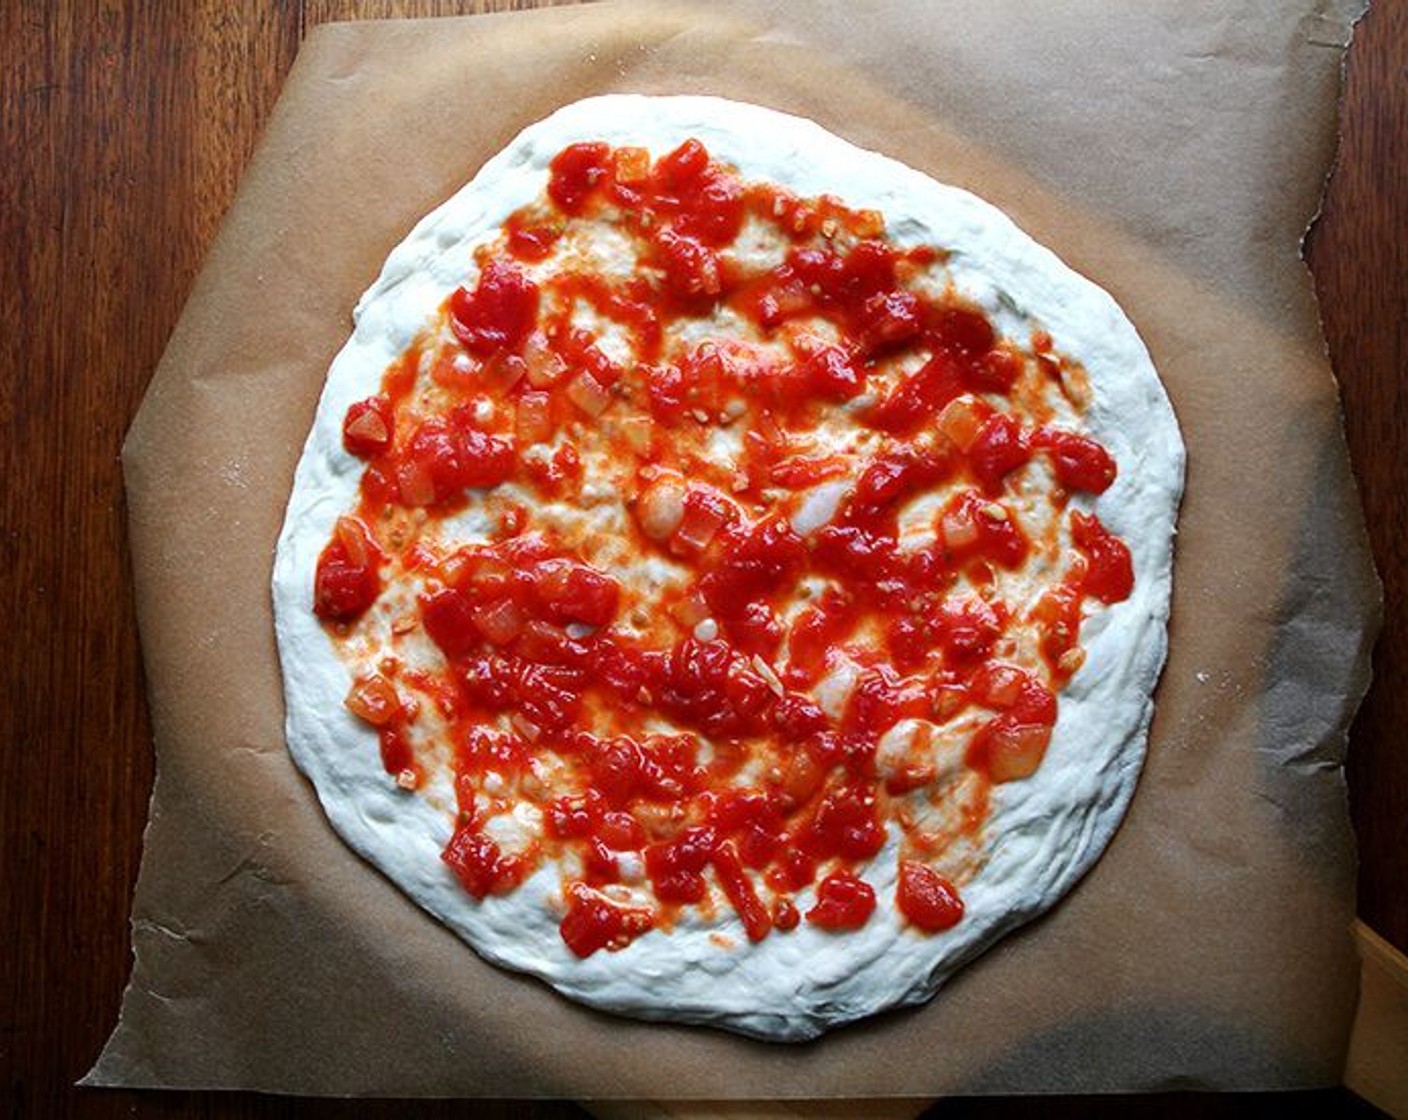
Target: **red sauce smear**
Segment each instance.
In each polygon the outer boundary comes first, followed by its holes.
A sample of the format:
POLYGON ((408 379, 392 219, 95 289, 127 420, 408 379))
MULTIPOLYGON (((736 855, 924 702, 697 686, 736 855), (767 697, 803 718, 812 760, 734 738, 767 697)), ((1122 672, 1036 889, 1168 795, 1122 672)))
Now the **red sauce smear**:
MULTIPOLYGON (((407 688, 450 724, 461 814, 442 859, 473 898, 513 891, 545 857, 567 867, 561 937, 579 957, 620 948, 719 891, 752 942, 810 924, 840 935, 867 924, 878 900, 860 873, 883 850, 890 828, 903 832, 894 906, 916 933, 937 934, 963 920, 960 889, 925 859, 929 843, 904 817, 908 798, 935 778, 922 756, 898 768, 879 761, 878 742, 898 720, 975 717, 966 757, 979 794, 961 813, 967 833, 982 828, 989 783, 1025 779, 1039 767, 1057 715, 1057 691, 1079 664, 1079 631, 1088 600, 1110 605, 1131 595, 1134 574, 1128 548, 1092 515, 1069 512, 1072 566, 1026 618, 983 590, 1040 548, 1006 498, 1010 477, 1040 459, 1055 478, 1058 517, 1069 493, 1102 494, 1117 475, 1110 453, 1090 438, 1023 416, 1025 360, 972 305, 918 294, 907 282, 942 253, 890 246, 878 215, 740 180, 693 139, 654 161, 643 149, 576 143, 553 158, 545 200, 509 218, 498 251, 484 250, 476 282, 451 294, 442 312, 463 356, 413 347, 387 372, 379 393, 347 409, 343 446, 365 462, 359 509, 342 520, 316 564, 313 610, 337 633, 347 633, 378 601, 389 556, 428 579, 411 620, 443 654, 443 671, 361 676, 348 705, 379 730, 385 769, 410 789, 421 781, 407 688), (651 609, 682 617, 674 641, 647 643, 617 625, 634 593, 533 517, 532 503, 504 506, 496 539, 443 555, 373 527, 449 517, 510 481, 542 499, 576 501, 587 475, 578 453, 557 434, 594 421, 619 400, 633 403, 640 421, 615 452, 640 484, 638 546, 689 566, 693 579, 651 609), (764 497, 804 489, 853 470, 846 460, 795 450, 843 402, 881 439, 832 519, 804 540, 764 497), (637 244, 643 266, 625 280, 563 271, 530 278, 578 221, 608 212, 637 244), (785 345, 786 358, 766 360, 723 341, 665 354, 668 328, 725 306, 785 345), (809 692, 830 670, 832 652, 858 634, 877 634, 840 716, 829 717, 809 692), (540 804, 544 830, 526 849, 508 852, 485 831, 503 787, 540 804), (684 457, 690 438, 742 399, 743 455, 734 467, 684 457), (911 497, 948 486, 932 546, 900 547, 900 511, 911 497), (788 247, 775 267, 743 269, 729 251, 750 219, 788 247), (636 360, 623 367, 569 315, 581 303, 626 332, 636 360), (685 478, 677 522, 654 532, 647 510, 660 470, 685 478), (1036 626, 1046 676, 997 656, 1007 634, 1024 623, 1036 626), (611 892, 628 878, 622 854, 632 852, 655 903, 625 906, 611 892), (411 406, 425 360, 444 407, 427 416, 411 406), (788 623, 781 613, 812 576, 834 583, 788 623), (874 388, 877 364, 909 357, 907 372, 874 388), (834 342, 790 328, 811 321, 832 326, 834 342), (703 616, 715 620, 712 635, 693 630, 703 616), (543 778, 546 751, 560 768, 543 778), (785 648, 781 676, 769 667, 785 648)), ((1032 366, 1056 365, 1041 334, 1032 366)))

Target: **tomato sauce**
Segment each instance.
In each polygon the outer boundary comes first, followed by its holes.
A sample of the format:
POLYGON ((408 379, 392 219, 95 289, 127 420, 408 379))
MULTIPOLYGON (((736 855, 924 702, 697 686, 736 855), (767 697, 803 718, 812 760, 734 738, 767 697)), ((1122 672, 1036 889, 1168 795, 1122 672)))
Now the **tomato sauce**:
MULTIPOLYGON (((342 520, 316 564, 313 610, 340 637, 376 616, 393 570, 417 577, 419 593, 389 624, 393 642, 418 634, 438 653, 439 668, 393 670, 378 688, 420 697, 447 727, 460 814, 442 860, 473 898, 511 892, 546 858, 564 869, 562 939, 579 956, 616 949, 719 895, 754 942, 809 924, 841 935, 868 923, 878 900, 861 872, 900 836, 895 907, 916 933, 935 934, 963 920, 961 889, 927 860, 935 843, 910 821, 935 772, 921 757, 896 770, 879 746, 901 721, 967 722, 966 766, 974 793, 959 809, 962 833, 982 830, 989 786, 1034 774, 1049 741, 1060 687, 1078 666, 1080 625, 1089 608, 1126 599, 1134 587, 1130 550, 1092 515, 1065 508, 1072 494, 1100 495, 1115 481, 1116 462, 1097 442, 1020 406, 1052 345, 1042 334, 1026 355, 959 297, 925 295, 913 278, 945 258, 939 249, 892 246, 879 215, 741 180, 692 139, 654 161, 644 150, 576 143, 553 158, 544 199, 510 216, 498 241, 477 251, 478 278, 444 301, 440 332, 428 331, 387 372, 379 392, 347 409, 342 445, 364 465, 359 508, 342 520), (632 580, 593 559, 591 542, 536 514, 556 501, 591 509, 603 485, 629 492, 628 545, 687 574, 649 600, 632 580), (571 243, 576 224, 608 215, 633 242, 640 265, 628 275, 537 268, 571 243), (1008 605, 994 590, 1049 543, 1062 524, 1071 540, 1067 571, 1029 610, 1008 605), (803 534, 776 504, 833 480, 852 480, 823 524, 803 534), (676 341, 679 327, 726 311, 771 346, 676 341), (543 828, 529 843, 506 847, 485 826, 516 799, 538 806, 543 828), (477 545, 437 546, 433 527, 477 508, 495 513, 495 530, 477 545), (1034 527, 1011 482, 1038 465, 1052 477, 1050 528, 1034 527), (814 434, 841 407, 865 436, 863 458, 818 450, 814 434), (905 511, 928 493, 944 495, 921 546, 905 541, 905 511), (745 265, 732 250, 750 226, 784 248, 771 264, 745 265), (840 707, 818 700, 846 648, 856 667, 840 707), (711 430, 735 433, 737 459, 721 462, 708 444, 711 430), (1025 632, 1035 634, 1036 663, 1018 667, 1007 658, 1025 632), (612 475, 600 479, 590 447, 606 442, 612 475), (609 893, 626 883, 650 904, 627 904, 609 893)), ((380 733, 385 769, 412 789, 428 761, 416 729, 416 707, 391 697, 380 733)))

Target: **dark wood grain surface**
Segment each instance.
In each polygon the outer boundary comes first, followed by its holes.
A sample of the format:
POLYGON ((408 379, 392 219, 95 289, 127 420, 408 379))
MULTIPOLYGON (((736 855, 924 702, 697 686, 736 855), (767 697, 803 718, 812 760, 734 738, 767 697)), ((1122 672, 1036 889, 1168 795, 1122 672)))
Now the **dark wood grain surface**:
MULTIPOLYGON (((112 1027, 130 963, 126 925, 154 769, 126 548, 119 446, 305 31, 322 20, 496 10, 541 4, 415 0, 88 0, 0 1, 0 469, 0 567, 6 603, 0 791, 0 894, 5 916, 0 964, 0 1101, 8 1117, 462 1116, 462 1105, 313 1102, 239 1094, 143 1093, 74 1090, 112 1027)), ((1377 681, 1353 729, 1349 769, 1353 817, 1361 844, 1360 915, 1400 949, 1408 949, 1408 476, 1408 73, 1408 1, 1381 0, 1362 25, 1350 55, 1342 153, 1310 250, 1331 356, 1343 388, 1346 429, 1385 589, 1386 624, 1376 657, 1377 681)), ((1046 1101, 1042 1112, 1063 1115, 1271 1114, 1291 1102, 1269 1095, 1229 1099, 1179 1097, 1046 1101)), ((932 1110, 937 1117, 1026 1115, 1022 1101, 951 1101, 932 1110)), ((571 1103, 474 1105, 475 1114, 540 1117, 583 1116, 571 1103)), ((1296 1094, 1319 1111, 1361 1111, 1347 1093, 1296 1094)))

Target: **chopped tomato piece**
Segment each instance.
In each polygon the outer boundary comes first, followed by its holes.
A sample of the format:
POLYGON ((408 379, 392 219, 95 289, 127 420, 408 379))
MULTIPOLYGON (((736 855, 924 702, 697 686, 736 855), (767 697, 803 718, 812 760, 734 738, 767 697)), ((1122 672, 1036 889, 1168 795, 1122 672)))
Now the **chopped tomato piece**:
POLYGON ((1031 458, 1031 449, 1019 423, 1009 413, 996 413, 982 426, 968 451, 969 462, 977 479, 990 494, 1000 491, 1006 475, 1026 464, 1031 458))
POLYGON ((865 301, 862 311, 863 324, 862 331, 866 349, 870 353, 899 346, 915 338, 921 331, 921 307, 916 295, 902 290, 893 290, 875 294, 865 301))
POLYGON ((874 784, 853 784, 834 789, 821 800, 805 841, 814 854, 822 858, 836 856, 844 859, 859 860, 871 858, 879 852, 885 843, 886 831, 877 814, 874 784))
POLYGON ((1015 713, 1003 713, 980 727, 971 740, 966 756, 967 763, 972 768, 986 773, 993 782, 999 783, 1023 779, 1032 775, 1040 766, 1051 738, 1052 728, 1048 723, 1025 723, 1015 713))
POLYGON ((585 142, 570 145, 553 158, 549 166, 550 176, 547 191, 550 198, 563 210, 570 214, 580 213, 590 192, 609 174, 611 148, 603 142, 585 142))
POLYGON ((791 900, 783 898, 776 901, 773 909, 772 920, 774 928, 786 932, 796 929, 800 921, 800 914, 791 900))
POLYGON ((985 355, 993 346, 996 338, 992 325, 980 311, 960 306, 949 306, 938 310, 930 316, 929 333, 938 347, 953 353, 975 356, 985 355))
POLYGON ((1007 351, 995 348, 969 364, 966 371, 968 383, 973 390, 979 392, 989 392, 1008 395, 1023 369, 1022 359, 1007 351))
POLYGON ((423 596, 420 601, 422 622, 426 632, 448 657, 460 657, 479 645, 480 635, 474 620, 474 602, 470 595, 454 588, 443 588, 423 596))
POLYGON ((716 848, 712 857, 712 863, 723 891, 739 915, 749 939, 756 942, 762 940, 771 929, 772 922, 742 864, 732 842, 725 841, 716 848))
POLYGON ((348 452, 361 458, 370 459, 386 451, 390 446, 394 431, 394 423, 389 402, 383 397, 377 396, 352 404, 345 415, 343 427, 343 443, 348 452))
POLYGON ((913 860, 903 860, 900 864, 896 901, 898 909, 915 926, 927 932, 939 932, 951 928, 961 920, 964 912, 964 905, 958 891, 949 881, 928 865, 913 860))
POLYGON ((708 546, 720 529, 736 520, 738 516, 737 506, 707 485, 696 484, 689 486, 682 500, 682 515, 673 537, 674 541, 694 550, 702 550, 708 546))
POLYGON ((527 224, 520 214, 514 214, 507 223, 508 237, 508 247, 511 254, 520 259, 530 261, 540 261, 546 258, 561 235, 561 229, 545 225, 527 224))
POLYGON ((449 303, 450 325, 455 335, 470 353, 487 356, 503 350, 518 350, 534 328, 539 307, 539 289, 517 267, 492 259, 483 269, 473 290, 460 287, 451 297, 449 303))
POLYGON ((639 849, 645 844, 645 834, 643 828, 629 812, 616 810, 611 810, 603 813, 597 831, 603 843, 610 849, 620 851, 630 851, 639 849))
POLYGON ((1075 544, 1089 559, 1089 568, 1082 583, 1082 589, 1109 605, 1127 599, 1133 589, 1134 579, 1132 559, 1129 549, 1119 538, 1108 532, 1096 516, 1073 512, 1072 517, 1072 536, 1075 544))
POLYGON ((658 160, 655 169, 655 173, 663 187, 675 189, 688 185, 702 175, 709 162, 709 156, 705 146, 693 137, 683 142, 680 146, 658 160))
POLYGON ((496 487, 511 475, 514 464, 513 445, 504 438, 487 434, 461 423, 452 422, 458 418, 452 415, 450 422, 439 418, 427 419, 411 436, 407 449, 407 463, 414 465, 429 485, 429 501, 409 500, 427 497, 426 493, 405 495, 405 478, 402 489, 409 505, 427 505, 457 497, 466 489, 496 487))
POLYGON ((415 775, 414 755, 401 724, 397 722, 378 728, 380 755, 385 771, 398 777, 408 772, 415 775))
POLYGON ((692 903, 702 900, 708 888, 702 874, 708 865, 718 844, 717 835, 714 830, 706 827, 687 829, 677 840, 649 845, 644 850, 646 871, 654 886, 655 893, 662 901, 692 903))
POLYGON ((559 839, 580 839, 591 835, 601 818, 600 798, 594 790, 588 790, 584 796, 559 796, 552 801, 545 814, 545 821, 549 834, 559 839))
POLYGON ((866 420, 876 428, 898 434, 909 434, 965 391, 966 387, 961 366, 947 352, 941 351, 933 356, 917 371, 909 376, 867 414, 866 420))
POLYGON ((604 626, 614 618, 619 604, 620 588, 615 580, 593 569, 566 559, 551 559, 540 564, 533 573, 533 590, 535 598, 549 620, 557 622, 575 621, 593 626, 604 626))
POLYGON ((817 889, 817 904, 806 913, 806 920, 827 930, 848 930, 857 929, 865 925, 876 906, 876 896, 872 887, 861 879, 847 872, 834 872, 822 880, 817 889))
POLYGON ((767 682, 725 642, 718 640, 703 642, 690 637, 674 648, 657 699, 662 707, 680 721, 710 734, 731 737, 761 733, 767 725, 767 717, 777 698, 767 682))
POLYGON ((1079 632, 1082 619, 1081 605, 1082 601, 1081 589, 1068 581, 1043 593, 1032 610, 1032 617, 1040 628, 1042 654, 1052 668, 1062 675, 1060 667, 1065 657, 1078 648, 1079 632))
POLYGON ((1095 441, 1083 436, 1050 428, 1043 428, 1037 432, 1032 444, 1048 453, 1055 473, 1061 484, 1069 489, 1098 494, 1102 493, 1113 483, 1117 472, 1115 462, 1106 449, 1095 441))
POLYGON ((802 366, 802 374, 815 393, 833 401, 847 401, 858 395, 864 387, 865 375, 844 350, 836 346, 825 346, 819 348, 808 356, 802 366))
POLYGON ((792 624, 788 647, 792 670, 799 674, 801 683, 810 684, 819 676, 827 654, 856 624, 856 614, 849 600, 830 590, 819 602, 803 611, 792 624))
POLYGON ((733 242, 739 233, 744 215, 743 188, 736 178, 716 167, 712 167, 681 195, 681 212, 676 220, 676 225, 680 232, 696 238, 711 247, 720 248, 733 242))
POLYGON ((560 933, 565 943, 578 957, 585 958, 603 948, 619 948, 654 926, 654 917, 647 909, 615 905, 596 892, 580 884, 574 884, 569 893, 567 912, 560 926, 560 933))
POLYGON ((1007 568, 1017 568, 1026 558, 1031 547, 1011 512, 999 503, 986 501, 976 492, 969 491, 957 495, 945 510, 939 522, 944 549, 956 560, 961 561, 977 556, 1007 568))
POLYGON ((518 885, 527 869, 523 860, 517 856, 507 857, 495 841, 470 826, 461 826, 455 832, 442 854, 442 859, 451 869, 466 891, 475 898, 482 899, 492 893, 505 893, 518 885))
POLYGON ((657 240, 660 264, 663 269, 667 285, 676 296, 688 299, 695 299, 719 296, 724 287, 720 261, 716 253, 696 239, 667 229, 661 232, 657 240))
POLYGON ((993 605, 972 594, 946 599, 938 612, 938 628, 942 647, 951 660, 968 662, 987 657, 1003 630, 1004 618, 993 605))
POLYGON ((362 529, 344 518, 333 538, 320 554, 315 572, 313 609, 318 618, 331 622, 351 622, 362 616, 380 594, 380 578, 378 572, 379 553, 371 543, 362 529), (362 544, 349 546, 348 533, 360 536, 362 544))

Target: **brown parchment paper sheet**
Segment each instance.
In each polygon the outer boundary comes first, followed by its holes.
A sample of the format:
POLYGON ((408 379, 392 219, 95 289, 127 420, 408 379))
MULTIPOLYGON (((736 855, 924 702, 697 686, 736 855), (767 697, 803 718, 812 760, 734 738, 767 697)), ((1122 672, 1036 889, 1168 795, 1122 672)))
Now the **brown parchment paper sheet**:
POLYGON ((125 452, 139 608, 157 744, 158 773, 133 919, 134 969, 119 1023, 87 1083, 251 1088, 333 1094, 720 1098, 1306 1086, 1338 1082, 1355 994, 1351 841, 1341 764, 1346 723, 1365 686, 1377 597, 1307 274, 1297 252, 1332 159, 1339 66, 1359 0, 1259 4, 1088 0, 1053 5, 914 3, 611 5, 462 20, 326 26, 310 35, 131 432, 125 452), (996 946, 920 1010, 890 1014, 804 1046, 763 1045, 709 1030, 644 1025, 575 1007, 534 981, 489 968, 339 843, 286 754, 268 588, 272 550, 294 467, 328 363, 350 330, 350 310, 393 244, 523 126, 569 100, 608 91, 716 93, 792 111, 986 197, 1119 299, 1147 340, 1182 423, 1191 459, 1178 546, 1171 647, 1145 772, 1128 818, 1100 863, 1054 912, 996 946))

